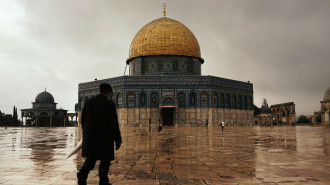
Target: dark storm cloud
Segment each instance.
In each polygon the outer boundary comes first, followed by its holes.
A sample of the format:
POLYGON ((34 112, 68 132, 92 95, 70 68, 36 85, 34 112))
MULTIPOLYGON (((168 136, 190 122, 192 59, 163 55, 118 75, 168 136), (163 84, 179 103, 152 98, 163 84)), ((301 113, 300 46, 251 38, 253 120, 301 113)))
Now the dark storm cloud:
MULTIPOLYGON (((228 1, 221 6, 221 10, 209 17, 213 22, 219 22, 205 30, 210 31, 211 36, 218 36, 222 43, 215 41, 209 40, 201 50, 204 51, 208 48, 218 48, 218 58, 213 54, 207 53, 214 56, 207 61, 217 61, 212 65, 205 68, 210 69, 211 73, 242 80, 249 80, 254 83, 255 97, 255 102, 259 107, 263 97, 267 98, 271 104, 293 101, 297 104, 297 112, 302 113, 311 112, 319 108, 319 102, 322 98, 325 91, 330 85, 329 81, 330 77, 330 54, 329 50, 330 46, 330 25, 328 19, 330 16, 330 1, 228 1), (218 64, 219 68, 212 71, 212 68, 218 64)), ((203 45, 203 39, 199 38, 200 43, 203 45)))
MULTIPOLYGON (((295 101, 297 113, 311 113, 319 108, 319 101, 323 98, 323 94, 330 85, 329 81, 330 59, 330 24, 328 20, 330 16, 330 1, 325 0, 301 1, 296 0, 284 1, 237 1, 233 0, 223 1, 198 1, 184 0, 176 1, 167 1, 167 16, 183 23, 193 32, 198 39, 205 62, 202 67, 202 75, 213 75, 243 81, 250 81, 254 84, 255 104, 260 106, 262 98, 267 98, 270 104, 295 101)), ((131 40, 141 27, 153 20, 162 16, 162 1, 100 1, 74 0, 68 1, 32 0, 19 2, 9 1, 2 1, 0 5, 0 55, 1 83, 5 90, 0 91, 0 110, 11 114, 13 104, 21 108, 29 108, 36 95, 46 87, 54 96, 56 101, 62 107, 72 111, 77 99, 77 83, 118 76, 123 74, 131 40)))

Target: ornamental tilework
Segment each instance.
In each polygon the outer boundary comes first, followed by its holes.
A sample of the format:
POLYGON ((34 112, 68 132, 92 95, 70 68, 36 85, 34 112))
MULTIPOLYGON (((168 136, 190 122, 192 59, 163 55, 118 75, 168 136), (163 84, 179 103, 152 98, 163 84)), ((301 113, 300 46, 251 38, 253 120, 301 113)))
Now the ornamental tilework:
POLYGON ((174 125, 181 124, 189 124, 193 125, 204 124, 207 119, 210 124, 219 124, 220 121, 224 121, 229 125, 235 124, 240 125, 252 125, 253 111, 253 84, 214 76, 205 76, 201 75, 201 67, 204 61, 201 57, 198 41, 189 29, 179 22, 168 18, 163 18, 152 21, 141 29, 134 38, 131 44, 129 57, 126 62, 129 66, 129 76, 123 76, 88 82, 79 84, 78 101, 78 111, 81 111, 86 101, 90 98, 98 94, 98 88, 101 83, 108 83, 112 86, 114 93, 111 98, 116 104, 120 124, 135 125, 147 125, 150 119, 151 124, 155 126, 165 121, 165 117, 169 117, 170 122, 174 125))

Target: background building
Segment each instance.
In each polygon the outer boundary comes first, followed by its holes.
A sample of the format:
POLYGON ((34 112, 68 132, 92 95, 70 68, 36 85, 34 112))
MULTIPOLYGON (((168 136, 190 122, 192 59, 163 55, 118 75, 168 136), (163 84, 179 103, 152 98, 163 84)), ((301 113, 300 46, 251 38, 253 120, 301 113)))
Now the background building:
POLYGON ((323 101, 320 101, 321 106, 320 107, 320 111, 316 112, 314 112, 314 114, 312 118, 312 122, 315 126, 316 124, 329 125, 330 123, 330 86, 326 91, 323 98, 323 101))
POLYGON ((296 122, 295 120, 296 114, 295 109, 295 105, 293 102, 289 102, 287 103, 278 104, 274 105, 271 105, 270 108, 272 111, 273 116, 274 118, 275 124, 281 124, 292 125, 296 122))
POLYGON ((255 120, 255 125, 265 126, 280 125, 294 125, 295 123, 295 115, 296 117, 295 108, 295 104, 292 102, 285 103, 268 106, 266 99, 264 99, 262 106, 260 110, 260 114, 255 117, 254 122, 255 120))
POLYGON ((106 82, 110 84, 113 88, 114 92, 112 99, 117 104, 117 111, 120 124, 129 125, 149 125, 149 119, 151 124, 156 125, 160 122, 164 125, 185 125, 189 124, 194 125, 205 124, 207 119, 210 124, 218 124, 223 120, 229 125, 253 125, 253 84, 248 82, 244 82, 227 79, 214 76, 201 76, 201 67, 204 63, 198 42, 193 33, 185 26, 181 23, 173 19, 164 17, 147 23, 135 36, 130 46, 129 57, 126 62, 129 67, 129 76, 123 76, 83 83, 79 84, 78 98, 78 112, 80 113, 86 101, 99 93, 99 84, 106 82))
POLYGON ((45 91, 38 94, 35 99, 35 102, 32 103, 33 107, 29 109, 21 109, 22 122, 23 121, 24 122, 23 118, 25 118, 25 122, 27 126, 66 126, 67 120, 67 110, 62 109, 58 109, 56 108, 56 104, 53 97, 50 93, 45 90, 45 91))
POLYGON ((273 118, 272 111, 269 107, 266 99, 263 99, 263 101, 262 105, 260 109, 260 113, 254 118, 255 125, 264 126, 271 126, 273 123, 273 118))

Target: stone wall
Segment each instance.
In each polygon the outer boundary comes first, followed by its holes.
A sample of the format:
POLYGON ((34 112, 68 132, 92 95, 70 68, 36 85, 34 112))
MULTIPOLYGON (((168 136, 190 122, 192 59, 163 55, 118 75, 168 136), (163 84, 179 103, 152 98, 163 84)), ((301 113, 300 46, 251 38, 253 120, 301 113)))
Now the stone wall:
POLYGON ((330 123, 330 101, 321 101, 321 114, 322 124, 325 125, 329 125, 330 123))
MULTIPOLYGON (((228 109, 216 108, 179 108, 176 110, 177 116, 177 125, 205 125, 207 118, 210 125, 217 125, 223 120, 226 125, 244 125, 253 126, 253 110, 228 109)), ((160 111, 159 108, 117 108, 118 116, 118 120, 121 125, 147 126, 150 118, 152 127, 157 127, 159 120, 160 111)))

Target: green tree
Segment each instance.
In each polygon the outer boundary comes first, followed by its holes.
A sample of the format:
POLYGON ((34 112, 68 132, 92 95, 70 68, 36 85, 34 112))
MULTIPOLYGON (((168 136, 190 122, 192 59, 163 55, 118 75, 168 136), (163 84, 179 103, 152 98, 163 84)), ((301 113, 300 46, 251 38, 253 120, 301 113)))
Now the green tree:
POLYGON ((297 123, 309 123, 310 121, 305 115, 301 115, 301 117, 300 115, 297 121, 297 123))
POLYGON ((0 109, 0 126, 4 125, 3 124, 3 114, 0 109))
POLYGON ((17 109, 14 105, 13 112, 13 119, 14 121, 18 121, 17 110, 17 109))

